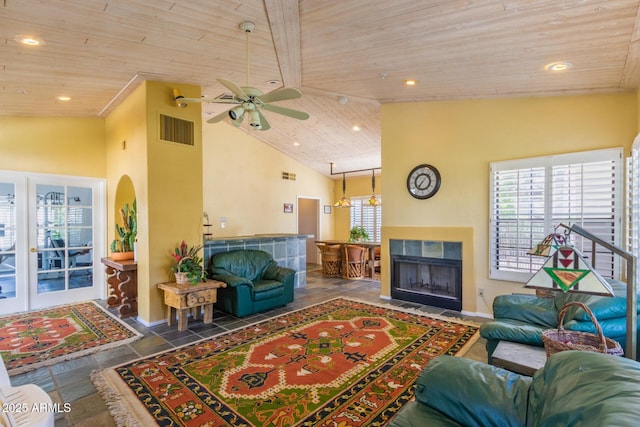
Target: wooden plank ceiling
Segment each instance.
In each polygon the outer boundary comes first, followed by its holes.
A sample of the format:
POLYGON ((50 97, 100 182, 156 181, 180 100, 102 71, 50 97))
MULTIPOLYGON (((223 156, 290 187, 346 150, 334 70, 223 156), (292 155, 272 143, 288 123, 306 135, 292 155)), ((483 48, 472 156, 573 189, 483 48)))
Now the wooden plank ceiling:
MULTIPOLYGON (((311 118, 304 122, 269 112, 264 113, 272 127, 269 131, 254 131, 243 125, 244 131, 328 176, 330 162, 336 162, 338 171, 380 167, 380 103, 460 99, 601 93, 635 90, 640 86, 640 27, 638 17, 640 0, 424 0, 355 0, 334 2, 307 0, 201 0, 179 1, 155 0, 91 0, 41 1, 5 0, 0 7, 0 31, 4 42, 0 50, 0 116, 106 116, 140 80, 149 79, 201 85, 204 96, 213 97, 230 92, 215 80, 220 77, 244 86, 249 78, 250 85, 266 93, 283 85, 301 88, 304 98, 277 104, 309 112, 311 118), (245 35, 238 25, 248 19, 256 24, 250 38, 250 73, 247 77, 245 35), (568 60, 573 68, 556 75, 545 70, 546 63, 568 60), (38 47, 23 46, 15 40, 20 34, 41 38, 45 44, 38 47), (405 87, 404 79, 418 79, 416 87, 405 87), (55 98, 63 94, 72 100, 64 103, 55 98)), ((227 109, 227 105, 205 104, 202 109, 205 120, 227 109)), ((226 121, 206 126, 230 126, 226 121)))

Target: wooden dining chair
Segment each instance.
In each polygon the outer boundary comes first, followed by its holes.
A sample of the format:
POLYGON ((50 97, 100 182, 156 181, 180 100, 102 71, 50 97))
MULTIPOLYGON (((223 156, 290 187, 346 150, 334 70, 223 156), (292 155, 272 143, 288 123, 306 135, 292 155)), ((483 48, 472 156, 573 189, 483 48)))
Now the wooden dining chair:
POLYGON ((343 262, 342 277, 348 279, 359 279, 364 278, 366 270, 366 253, 367 249, 365 247, 356 245, 344 245, 343 254, 343 262))
POLYGON ((372 258, 368 260, 368 265, 370 277, 373 278, 375 277, 376 273, 380 273, 380 268, 381 264, 380 255, 381 251, 379 246, 376 246, 370 253, 372 254, 372 258))
POLYGON ((342 262, 341 245, 323 244, 317 245, 321 252, 322 272, 324 276, 331 277, 340 277, 342 271, 341 266, 342 262))

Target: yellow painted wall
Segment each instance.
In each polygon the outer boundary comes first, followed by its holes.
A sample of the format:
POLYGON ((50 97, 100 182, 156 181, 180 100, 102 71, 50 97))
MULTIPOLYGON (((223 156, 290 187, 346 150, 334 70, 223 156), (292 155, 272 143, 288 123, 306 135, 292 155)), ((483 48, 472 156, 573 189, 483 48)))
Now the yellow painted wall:
POLYGON ((29 117, 12 117, 2 116, 0 120, 0 169, 6 170, 65 175, 104 178, 106 173, 104 134, 104 121, 99 118, 51 118, 29 117))
POLYGON ((149 227, 148 242, 149 264, 149 295, 151 307, 150 320, 155 321, 166 317, 162 293, 156 289, 156 283, 174 279, 169 269, 176 262, 171 256, 172 250, 184 240, 189 246, 201 244, 203 239, 202 220, 203 205, 202 118, 201 104, 191 104, 186 108, 178 108, 172 98, 172 87, 178 87, 185 97, 199 97, 201 92, 199 86, 181 84, 175 85, 159 82, 148 82, 147 109, 148 155, 148 215, 149 227), (166 115, 193 122, 195 131, 195 146, 188 146, 159 140, 159 114, 166 115))
MULTIPOLYGON (((201 88, 191 85, 173 85, 162 82, 144 82, 106 118, 106 130, 108 173, 108 206, 115 206, 117 184, 123 175, 128 175, 133 183, 137 205, 138 231, 137 237, 138 277, 138 314, 144 321, 153 322, 163 319, 166 315, 161 292, 156 287, 157 283, 173 280, 169 270, 174 262, 171 256, 172 249, 184 240, 192 246, 202 242, 201 218, 202 214, 202 166, 201 107, 199 103, 180 110, 170 98, 173 86, 179 87, 185 96, 198 97, 201 88), (188 146, 159 140, 159 117, 160 113, 195 123, 195 146, 188 146)), ((109 239, 113 239, 113 209, 108 209, 109 239)))
MULTIPOLYGON (((371 196, 372 192, 372 182, 371 175, 362 176, 358 175, 347 175, 346 180, 346 198, 354 197, 371 196)), ((332 210, 335 221, 335 226, 334 231, 335 239, 341 240, 345 240, 349 239, 350 229, 350 209, 346 208, 332 208, 332 210)), ((330 202, 332 206, 338 199, 342 197, 342 176, 336 177, 334 183, 334 187, 335 199, 330 202)), ((380 195, 382 187, 382 177, 379 171, 377 171, 375 184, 376 194, 380 195)), ((381 201, 384 203, 384 199, 381 201)))
MULTIPOLYGON (((297 197, 319 198, 320 210, 326 204, 333 204, 334 188, 332 180, 229 124, 225 123, 208 124, 203 123, 203 152, 204 210, 208 213, 212 226, 210 230, 214 237, 224 237, 276 233, 297 233, 297 197), (296 181, 282 180, 282 171, 296 173, 296 181), (294 203, 294 214, 284 213, 283 207, 284 203, 294 203), (227 217, 226 228, 221 228, 221 217, 227 217)), ((320 239, 333 239, 333 216, 320 213, 320 239)))
MULTIPOLYGON (((464 277, 472 282, 464 284, 463 311, 490 313, 490 303, 496 295, 523 291, 522 284, 488 279, 489 162, 495 161, 622 146, 627 154, 638 129, 638 102, 636 93, 620 94, 460 101, 421 103, 387 104, 382 105, 382 163, 385 179, 382 183, 383 208, 383 241, 393 238, 402 238, 399 229, 405 227, 411 230, 420 229, 456 228, 473 230, 473 278, 464 277), (421 163, 430 163, 438 168, 442 177, 442 184, 438 193, 429 200, 417 200, 410 196, 405 188, 407 175, 413 167, 421 163), (486 302, 475 295, 478 287, 485 288, 486 302)), ((388 259, 383 249, 382 294, 389 295, 390 287, 388 259)))

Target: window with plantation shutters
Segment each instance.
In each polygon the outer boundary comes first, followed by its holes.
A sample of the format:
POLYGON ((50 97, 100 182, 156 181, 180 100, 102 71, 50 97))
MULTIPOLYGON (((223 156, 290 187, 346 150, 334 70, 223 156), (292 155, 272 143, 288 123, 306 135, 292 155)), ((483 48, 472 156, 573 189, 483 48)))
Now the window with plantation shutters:
MULTIPOLYGON (((350 212, 350 227, 359 226, 363 226, 369 236, 370 241, 378 242, 381 241, 381 230, 382 208, 380 205, 376 206, 370 206, 365 203, 369 198, 369 196, 366 197, 354 197, 350 198, 351 205, 350 212)), ((382 202, 381 196, 376 196, 379 201, 382 202)))
MULTIPOLYGON (((528 251, 561 223, 569 226, 576 224, 608 242, 618 245, 621 236, 622 162, 622 149, 609 149, 491 163, 490 177, 490 278, 524 282, 543 265, 545 258, 527 255, 528 251)), ((612 253, 606 251, 595 253, 596 269, 605 277, 616 277, 617 263, 612 253)), ((592 244, 576 235, 570 235, 570 241, 589 259, 593 259, 592 244)))

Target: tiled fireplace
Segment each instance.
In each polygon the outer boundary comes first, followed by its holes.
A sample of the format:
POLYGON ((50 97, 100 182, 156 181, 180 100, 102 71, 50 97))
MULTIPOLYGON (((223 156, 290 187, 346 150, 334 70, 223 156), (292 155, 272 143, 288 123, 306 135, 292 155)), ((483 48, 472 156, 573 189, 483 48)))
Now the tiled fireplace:
POLYGON ((425 240, 398 240, 392 239, 388 242, 390 246, 391 272, 391 297, 398 299, 425 304, 458 311, 462 310, 462 242, 431 241, 425 240))

